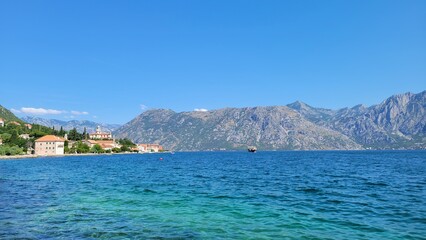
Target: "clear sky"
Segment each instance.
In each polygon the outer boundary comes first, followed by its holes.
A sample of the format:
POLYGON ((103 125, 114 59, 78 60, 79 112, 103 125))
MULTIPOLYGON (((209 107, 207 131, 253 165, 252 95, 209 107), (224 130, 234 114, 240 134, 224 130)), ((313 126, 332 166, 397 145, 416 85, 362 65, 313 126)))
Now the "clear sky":
POLYGON ((167 108, 177 111, 191 111, 195 109, 215 109, 229 107, 284 105, 299 100, 314 106, 334 109, 359 104, 372 105, 380 102, 391 95, 410 91, 417 93, 426 89, 426 1, 401 0, 307 1, 271 1, 227 0, 202 1, 196 0, 118 1, 29 1, 0 1, 0 104, 15 111, 19 117, 30 114, 47 118, 66 119, 85 119, 108 123, 126 123, 147 108, 167 108))

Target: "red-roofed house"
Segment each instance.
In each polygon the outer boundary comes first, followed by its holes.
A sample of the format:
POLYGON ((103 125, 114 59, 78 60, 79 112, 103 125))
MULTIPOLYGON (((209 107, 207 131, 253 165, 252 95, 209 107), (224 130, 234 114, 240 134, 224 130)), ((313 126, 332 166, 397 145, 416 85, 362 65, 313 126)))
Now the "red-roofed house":
POLYGON ((114 148, 120 147, 120 145, 116 143, 114 142, 116 141, 110 140, 99 140, 97 141, 100 146, 105 150, 112 150, 114 148))
POLYGON ((97 144, 101 146, 102 149, 107 150, 112 150, 113 148, 120 147, 119 144, 115 143, 115 141, 113 140, 85 140, 84 143, 85 143, 90 147, 92 147, 97 144))
POLYGON ((64 153, 64 143, 66 141, 62 138, 57 136, 51 135, 47 135, 35 140, 35 154, 38 155, 63 155, 64 153))
POLYGON ((12 122, 7 123, 9 124, 16 125, 20 125, 20 123, 16 121, 12 121, 12 122))

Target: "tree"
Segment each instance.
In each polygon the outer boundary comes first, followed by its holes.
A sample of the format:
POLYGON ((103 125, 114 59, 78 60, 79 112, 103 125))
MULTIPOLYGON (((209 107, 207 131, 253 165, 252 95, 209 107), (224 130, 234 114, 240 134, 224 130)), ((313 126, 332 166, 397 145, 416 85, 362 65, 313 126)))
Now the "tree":
POLYGON ((127 146, 123 146, 125 145, 121 146, 120 151, 123 152, 129 152, 130 150, 131 149, 127 146))
POLYGON ((5 133, 1 134, 1 137, 0 137, 4 142, 8 142, 10 140, 11 136, 11 134, 9 133, 5 133))
POLYGON ((133 147, 137 145, 133 143, 130 139, 126 138, 123 139, 119 139, 118 142, 120 145, 125 146, 131 148, 129 147, 133 147))
POLYGON ((59 131, 58 134, 60 136, 64 136, 66 132, 64 131, 62 126, 61 126, 59 131))
POLYGON ((82 138, 86 140, 88 139, 88 134, 86 130, 86 127, 84 127, 84 132, 83 130, 82 138))
POLYGON ((77 140, 82 140, 81 135, 77 132, 76 128, 73 128, 73 129, 69 131, 68 138, 70 140, 79 141, 77 140))
POLYGON ((77 153, 86 153, 90 152, 90 147, 86 144, 80 141, 79 141, 74 145, 76 145, 76 149, 77 153))
POLYGON ((18 142, 19 138, 17 130, 13 130, 10 138, 8 142, 9 142, 10 145, 18 145, 18 142))
POLYGON ((93 145, 90 151, 93 153, 103 153, 105 152, 99 144, 95 144, 94 147, 93 145))
POLYGON ((22 154, 23 152, 22 148, 21 148, 17 146, 12 146, 12 147, 4 145, 0 145, 0 155, 15 155, 22 154))

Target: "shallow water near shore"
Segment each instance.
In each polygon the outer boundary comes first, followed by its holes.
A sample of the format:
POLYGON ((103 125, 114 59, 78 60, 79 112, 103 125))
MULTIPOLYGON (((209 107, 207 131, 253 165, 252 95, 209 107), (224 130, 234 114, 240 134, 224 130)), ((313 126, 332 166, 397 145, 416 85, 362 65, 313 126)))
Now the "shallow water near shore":
POLYGON ((280 152, 205 152, 162 154, 87 156, 0 161, 0 239, 14 239, 18 238, 37 239, 194 239, 424 239, 426 235, 426 151, 346 151, 298 152, 284 151, 280 152))

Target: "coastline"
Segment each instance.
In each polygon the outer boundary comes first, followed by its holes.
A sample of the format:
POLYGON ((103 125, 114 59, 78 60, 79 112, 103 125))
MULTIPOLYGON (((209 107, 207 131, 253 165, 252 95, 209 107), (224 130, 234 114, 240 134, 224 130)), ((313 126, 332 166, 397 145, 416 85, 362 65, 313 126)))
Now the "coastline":
POLYGON ((114 155, 120 155, 139 154, 144 154, 142 153, 138 153, 129 152, 125 153, 94 153, 74 154, 54 155, 37 155, 33 154, 29 155, 28 154, 24 155, 2 156, 0 156, 0 161, 5 160, 21 160, 33 158, 38 158, 55 157, 59 157, 86 156, 95 156, 114 155))
MULTIPOLYGON (((118 155, 126 155, 141 154, 139 155, 148 154, 152 154, 171 153, 169 152, 156 152, 144 153, 126 152, 121 153, 89 153, 75 154, 53 155, 37 155, 33 154, 29 155, 28 154, 24 155, 0 156, 0 161, 11 160, 21 160, 35 158, 63 157, 70 157, 75 156, 73 157, 86 156, 95 156, 118 155)), ((276 152, 280 151, 291 152, 328 152, 326 151, 334 152, 332 151, 341 152, 369 152, 392 151, 396 151, 394 152, 403 151, 425 151, 426 149, 362 149, 358 150, 265 150, 261 152, 276 152)), ((205 151, 178 151, 183 153, 202 152, 247 152, 242 150, 235 150, 217 151, 207 150, 205 151)))
POLYGON ((0 156, 0 161, 3 160, 19 160, 21 159, 36 158, 40 156, 36 155, 30 154, 32 155, 25 154, 27 155, 20 155, 0 156))

